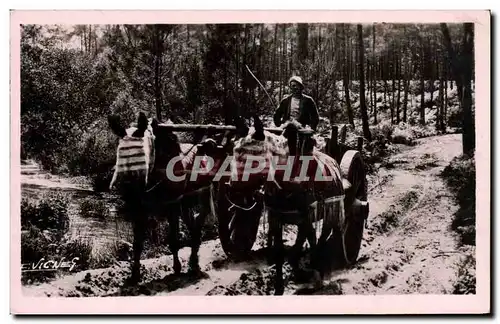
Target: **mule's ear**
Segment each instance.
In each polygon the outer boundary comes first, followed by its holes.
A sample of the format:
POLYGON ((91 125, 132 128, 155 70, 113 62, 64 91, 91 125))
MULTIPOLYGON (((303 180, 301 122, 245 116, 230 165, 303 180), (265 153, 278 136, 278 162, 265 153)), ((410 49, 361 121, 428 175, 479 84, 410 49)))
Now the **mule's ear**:
POLYGON ((132 136, 137 137, 143 137, 148 125, 148 121, 146 116, 144 112, 140 112, 138 115, 137 125, 137 129, 132 136))
POLYGON ((139 130, 144 131, 147 129, 148 124, 148 120, 145 113, 144 112, 140 112, 138 116, 138 119, 137 123, 138 127, 139 130))
POLYGON ((159 123, 157 119, 155 118, 153 118, 151 124, 152 129, 154 134, 157 134, 157 132, 159 128, 159 123))
POLYGON ((264 126, 263 124, 257 115, 254 115, 253 118, 254 119, 254 123, 255 133, 254 132, 253 138, 257 140, 261 140, 261 141, 265 139, 264 130, 264 126))
POLYGON ((122 138, 126 136, 126 132, 125 129, 121 123, 120 117, 116 115, 109 115, 108 118, 108 123, 113 133, 119 137, 122 138))

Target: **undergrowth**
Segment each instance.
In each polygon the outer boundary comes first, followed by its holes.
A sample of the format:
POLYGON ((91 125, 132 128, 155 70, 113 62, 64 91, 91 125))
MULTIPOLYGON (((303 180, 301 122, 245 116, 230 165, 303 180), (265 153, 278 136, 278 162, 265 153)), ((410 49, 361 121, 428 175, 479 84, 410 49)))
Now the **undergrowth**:
MULTIPOLYGON (((459 234, 461 244, 475 246, 476 240, 476 213, 475 209, 476 203, 476 189, 476 181, 475 162, 474 157, 462 156, 455 157, 443 171, 442 176, 449 187, 455 195, 455 199, 459 205, 459 209, 454 215, 451 228, 459 234)), ((476 263, 475 256, 472 254, 467 256, 458 263, 457 278, 454 284, 453 294, 476 294, 476 263)))
POLYGON ((463 155, 453 159, 447 167, 443 170, 442 175, 451 191, 455 193, 455 199, 459 205, 459 209, 455 214, 452 223, 452 229, 456 231, 460 236, 462 244, 471 245, 475 245, 476 227, 476 218, 475 205, 476 196, 475 192, 476 186, 476 182, 475 161, 473 157, 471 158, 463 155))
POLYGON ((472 255, 467 255, 460 263, 458 267, 457 274, 457 280, 454 284, 453 290, 453 294, 476 294, 476 258, 472 255))

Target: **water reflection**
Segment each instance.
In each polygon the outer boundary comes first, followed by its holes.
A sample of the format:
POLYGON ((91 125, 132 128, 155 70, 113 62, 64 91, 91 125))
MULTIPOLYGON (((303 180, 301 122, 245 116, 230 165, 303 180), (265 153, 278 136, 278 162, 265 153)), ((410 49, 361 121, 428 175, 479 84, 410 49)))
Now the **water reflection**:
POLYGON ((80 189, 72 187, 63 187, 47 186, 30 183, 22 183, 21 188, 21 194, 23 198, 28 198, 31 200, 39 200, 44 194, 55 193, 62 193, 67 194, 70 201, 68 208, 68 213, 70 220, 68 235, 72 239, 82 239, 90 242, 94 249, 100 249, 114 243, 119 240, 132 241, 133 237, 131 224, 123 219, 118 213, 117 202, 117 197, 107 194, 99 194, 92 191, 80 189), (90 199, 106 203, 108 210, 107 216, 102 218, 88 217, 83 217, 80 213, 80 203, 85 199, 90 199))

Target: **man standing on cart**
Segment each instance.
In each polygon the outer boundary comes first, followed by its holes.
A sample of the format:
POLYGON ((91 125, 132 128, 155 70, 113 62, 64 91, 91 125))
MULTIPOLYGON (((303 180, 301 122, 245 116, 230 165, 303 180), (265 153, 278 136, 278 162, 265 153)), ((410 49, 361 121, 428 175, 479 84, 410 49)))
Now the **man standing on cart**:
POLYGON ((292 93, 282 99, 273 116, 274 124, 278 127, 288 120, 296 120, 304 127, 308 126, 315 131, 319 122, 319 116, 316 104, 310 96, 303 94, 304 87, 302 78, 298 76, 292 76, 289 81, 289 86, 292 93))

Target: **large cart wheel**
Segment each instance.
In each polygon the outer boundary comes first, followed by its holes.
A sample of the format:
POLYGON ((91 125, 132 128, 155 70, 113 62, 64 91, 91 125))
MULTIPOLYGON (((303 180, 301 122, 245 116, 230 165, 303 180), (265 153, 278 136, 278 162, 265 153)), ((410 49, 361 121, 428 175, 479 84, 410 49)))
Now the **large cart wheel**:
POLYGON ((343 155, 340 166, 342 177, 348 180, 350 185, 346 190, 344 203, 345 213, 345 224, 341 225, 339 233, 335 237, 335 248, 339 253, 341 265, 348 266, 356 262, 360 251, 364 228, 369 211, 369 205, 367 199, 367 184, 363 160, 359 151, 353 150, 349 150, 343 155))
POLYGON ((260 220, 263 210, 263 200, 254 201, 252 195, 248 194, 247 201, 250 203, 241 207, 249 207, 254 206, 250 210, 246 210, 233 206, 232 202, 228 199, 227 185, 221 182, 217 186, 212 198, 212 213, 217 216, 219 238, 224 252, 230 257, 245 258, 251 250, 256 240, 260 220))

